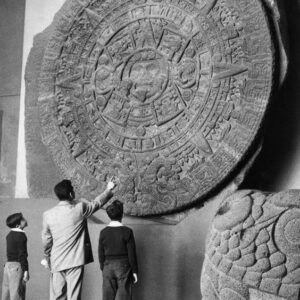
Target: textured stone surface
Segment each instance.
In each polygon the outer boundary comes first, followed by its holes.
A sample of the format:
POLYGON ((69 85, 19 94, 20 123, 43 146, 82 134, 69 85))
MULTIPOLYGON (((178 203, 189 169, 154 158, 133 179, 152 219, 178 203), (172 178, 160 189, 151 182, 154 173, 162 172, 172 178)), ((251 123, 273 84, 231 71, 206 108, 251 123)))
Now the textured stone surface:
POLYGON ((121 179, 117 196, 125 202, 126 212, 135 215, 161 214, 183 208, 205 197, 225 180, 241 160, 253 141, 260 126, 269 98, 272 87, 273 57, 270 35, 263 9, 258 1, 128 1, 120 3, 116 1, 69 1, 55 19, 45 53, 43 66, 40 75, 39 113, 43 141, 63 175, 72 179, 79 192, 89 198, 103 189, 105 180, 112 175, 116 175, 121 179))
POLYGON ((201 290, 204 300, 210 300, 219 299, 223 300, 242 299, 254 299, 254 294, 265 295, 266 299, 279 299, 298 300, 300 296, 300 190, 294 190, 278 193, 265 193, 249 190, 241 190, 228 197, 220 206, 214 218, 212 226, 207 242, 205 259, 201 279, 201 290), (252 288, 251 294, 248 289, 252 288))
POLYGON ((260 290, 249 289, 250 296, 250 300, 284 300, 286 299, 278 296, 263 292, 259 291, 260 290))
POLYGON ((38 110, 38 80, 40 73, 45 49, 48 40, 47 37, 52 33, 51 28, 47 28, 42 34, 35 36, 33 43, 33 47, 28 57, 27 61, 25 77, 26 87, 25 112, 26 157, 27 167, 27 172, 28 192, 30 197, 35 198, 54 197, 53 186, 63 178, 55 166, 49 152, 42 141, 40 131, 40 124, 38 110))

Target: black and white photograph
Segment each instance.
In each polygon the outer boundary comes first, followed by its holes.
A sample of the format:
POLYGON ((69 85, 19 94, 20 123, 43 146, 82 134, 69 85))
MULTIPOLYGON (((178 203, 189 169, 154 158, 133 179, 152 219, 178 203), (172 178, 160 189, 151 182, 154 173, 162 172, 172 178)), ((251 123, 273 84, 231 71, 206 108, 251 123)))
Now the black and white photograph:
POLYGON ((300 0, 0 0, 0 300, 300 300, 300 0))

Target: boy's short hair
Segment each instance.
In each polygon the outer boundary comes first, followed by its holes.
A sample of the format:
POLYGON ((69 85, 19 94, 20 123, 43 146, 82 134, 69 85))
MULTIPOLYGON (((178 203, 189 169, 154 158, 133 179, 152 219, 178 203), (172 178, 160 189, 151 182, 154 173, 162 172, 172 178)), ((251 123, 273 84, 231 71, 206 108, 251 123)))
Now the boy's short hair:
POLYGON ((21 223, 21 222, 24 218, 22 214, 23 213, 17 213, 13 214, 7 217, 6 221, 6 225, 10 228, 16 228, 18 224, 19 226, 21 223))
POLYGON ((121 201, 117 200, 116 200, 109 205, 106 209, 107 214, 111 220, 120 221, 122 219, 123 215, 123 203, 121 201))
POLYGON ((70 199, 70 193, 73 192, 73 188, 72 184, 70 180, 64 179, 66 180, 63 180, 54 186, 54 191, 56 195, 59 200, 66 200, 70 199))

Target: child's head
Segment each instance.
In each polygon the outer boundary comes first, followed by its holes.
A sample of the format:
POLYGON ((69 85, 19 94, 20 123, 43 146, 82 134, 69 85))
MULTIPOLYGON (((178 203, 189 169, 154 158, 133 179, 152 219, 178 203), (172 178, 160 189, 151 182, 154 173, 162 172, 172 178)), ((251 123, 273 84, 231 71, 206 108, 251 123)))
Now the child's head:
POLYGON ((23 229, 28 225, 27 222, 27 221, 22 214, 23 213, 16 213, 7 217, 6 222, 7 226, 10 228, 18 228, 23 229))
POLYGON ((56 185, 54 188, 54 191, 57 197, 60 201, 66 200, 70 201, 74 199, 75 197, 75 193, 72 184, 70 180, 63 180, 57 184, 56 185))
POLYGON ((123 217, 123 203, 118 200, 116 200, 106 208, 106 210, 107 214, 112 221, 121 221, 123 217))

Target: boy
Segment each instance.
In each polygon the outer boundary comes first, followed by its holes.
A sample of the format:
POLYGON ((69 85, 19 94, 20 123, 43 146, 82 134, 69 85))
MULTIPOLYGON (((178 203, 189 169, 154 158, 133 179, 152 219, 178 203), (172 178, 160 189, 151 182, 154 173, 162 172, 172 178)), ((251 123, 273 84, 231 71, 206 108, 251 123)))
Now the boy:
POLYGON ((116 199, 112 204, 107 207, 106 211, 111 221, 109 225, 104 229, 100 233, 98 253, 99 257, 100 267, 103 273, 103 300, 131 300, 131 290, 132 282, 136 283, 138 279, 137 276, 138 270, 135 243, 133 232, 132 230, 121 223, 123 216, 123 204, 116 199))
POLYGON ((27 220, 23 217, 22 213, 16 213, 9 216, 6 221, 7 226, 11 229, 6 238, 7 244, 7 261, 5 265, 3 278, 2 295, 2 300, 25 300, 26 283, 29 279, 28 264, 27 256, 28 258, 27 247, 27 238, 24 229, 27 225, 27 220))

